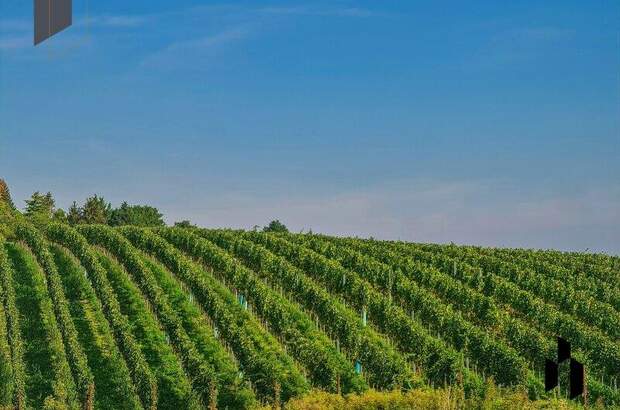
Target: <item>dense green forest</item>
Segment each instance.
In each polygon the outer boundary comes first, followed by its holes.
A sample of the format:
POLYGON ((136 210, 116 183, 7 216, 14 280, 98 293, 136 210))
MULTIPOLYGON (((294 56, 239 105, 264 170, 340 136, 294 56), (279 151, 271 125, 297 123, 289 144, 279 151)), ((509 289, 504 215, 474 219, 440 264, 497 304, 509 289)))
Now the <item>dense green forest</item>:
POLYGON ((0 179, 0 408, 194 409, 205 408, 373 409, 384 408, 559 408, 620 406, 620 258, 611 255, 413 243, 292 233, 277 219, 260 230, 202 229, 185 220, 168 227, 156 207, 123 203, 115 209, 97 194, 65 211, 56 207, 52 194, 34 193, 21 212, 11 199, 7 185, 0 179), (572 343, 572 355, 586 367, 586 395, 568 401, 564 367, 559 388, 544 391, 544 359, 554 359, 558 335, 572 343))

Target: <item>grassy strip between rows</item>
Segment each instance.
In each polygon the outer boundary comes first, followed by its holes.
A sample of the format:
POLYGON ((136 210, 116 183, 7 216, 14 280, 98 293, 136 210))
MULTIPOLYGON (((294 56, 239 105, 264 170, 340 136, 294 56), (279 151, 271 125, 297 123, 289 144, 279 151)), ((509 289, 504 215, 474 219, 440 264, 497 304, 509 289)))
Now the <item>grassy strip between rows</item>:
POLYGON ((88 364, 87 358, 79 342, 76 329, 69 311, 69 306, 63 289, 62 282, 48 244, 44 236, 33 226, 25 224, 19 224, 15 231, 17 238, 24 240, 33 252, 46 275, 46 280, 49 294, 51 298, 56 319, 63 339, 65 351, 77 390, 78 399, 85 409, 92 409, 94 405, 94 395, 95 391, 94 378, 88 364))
MULTIPOLYGON (((282 342, 288 350, 309 373, 309 377, 316 387, 335 392, 341 384, 343 392, 360 391, 366 389, 366 384, 362 378, 356 374, 352 364, 340 353, 326 336, 302 310, 269 287, 258 278, 256 274, 242 265, 219 247, 201 238, 196 237, 198 243, 194 244, 192 255, 208 266, 230 283, 252 303, 254 313, 266 321, 272 332, 280 336, 282 342)), ((135 228, 124 228, 123 232, 137 246, 146 249, 151 249, 158 246, 157 242, 163 240, 153 233, 135 228)))
POLYGON ((166 295, 157 282, 151 271, 146 267, 137 251, 126 238, 116 231, 108 227, 102 226, 85 227, 82 231, 92 243, 102 246, 110 252, 123 264, 127 271, 149 301, 154 310, 155 314, 164 328, 186 371, 191 380, 194 391, 199 394, 205 405, 218 403, 218 398, 215 392, 220 390, 219 401, 220 406, 247 406, 249 403, 239 403, 238 400, 250 398, 246 395, 237 394, 237 386, 220 384, 217 373, 214 366, 200 354, 194 343, 187 333, 178 314, 172 307, 166 295))
POLYGON ((69 309, 77 330, 79 340, 84 349, 95 380, 96 387, 94 404, 96 409, 128 409, 140 409, 141 405, 126 363, 119 351, 113 338, 110 326, 103 313, 102 308, 88 279, 85 270, 80 266, 78 261, 63 248, 57 245, 52 245, 50 249, 62 278, 64 290, 69 304, 69 309))
POLYGON ((464 368, 462 355, 450 347, 443 341, 430 335, 420 323, 414 320, 386 296, 372 288, 355 274, 341 267, 338 263, 301 246, 289 242, 274 235, 246 231, 245 236, 254 242, 264 245, 273 252, 285 258, 336 294, 343 296, 350 304, 361 311, 367 309, 370 320, 382 331, 389 335, 397 344, 401 350, 411 355, 413 361, 420 364, 427 378, 437 384, 449 384, 458 382, 462 379, 470 392, 480 389, 481 381, 478 376, 464 368))
MULTIPOLYGON (((364 372, 371 385, 378 389, 411 388, 421 383, 419 376, 412 371, 404 356, 399 352, 372 328, 364 325, 359 315, 342 303, 301 271, 281 257, 275 255, 262 246, 225 231, 203 231, 205 237, 227 250, 244 262, 272 286, 282 288, 290 298, 295 300, 315 316, 350 360, 358 360, 364 364, 364 372)), ((194 235, 187 232, 175 235, 175 244, 188 251, 196 240, 194 235)))
POLYGON ((550 262, 532 251, 528 252, 509 252, 512 250, 481 248, 472 248, 485 255, 491 256, 511 261, 521 269, 529 270, 534 272, 538 275, 544 275, 561 281, 571 288, 586 292, 590 296, 597 300, 607 303, 613 307, 618 312, 620 312, 620 289, 617 284, 610 283, 591 276, 585 273, 579 268, 569 269, 556 261, 550 262))
MULTIPOLYGON (((297 367, 291 357, 286 354, 276 340, 245 310, 237 302, 233 294, 203 269, 163 240, 162 246, 150 252, 186 285, 217 327, 223 339, 232 349, 242 371, 248 375, 260 399, 274 399, 276 391, 282 400, 301 394, 309 389, 308 382, 297 367)), ((91 231, 105 229, 101 227, 90 227, 91 231)))
POLYGON ((112 253, 125 268, 131 278, 138 286, 145 297, 153 308, 153 312, 164 329, 180 359, 186 373, 192 382, 192 388, 201 398, 205 404, 215 401, 216 397, 212 395, 212 390, 217 382, 214 368, 204 361, 182 326, 180 318, 170 305, 165 294, 159 286, 150 271, 145 267, 135 249, 126 239, 110 228, 102 227, 95 229, 88 229, 82 230, 88 240, 97 245, 104 247, 108 252, 112 253))
POLYGON ((467 356, 471 357, 478 367, 493 376, 499 385, 525 384, 528 376, 527 364, 514 349, 495 339, 478 327, 473 325, 432 293, 405 277, 401 272, 392 270, 389 266, 381 263, 352 249, 334 245, 315 236, 296 236, 289 238, 339 263, 345 268, 355 273, 382 292, 387 292, 394 297, 400 305, 416 312, 419 317, 458 350, 464 350, 467 356))
MULTIPOLYGON (((13 371, 9 341, 8 323, 4 305, 1 300, 1 295, 3 295, 2 285, 0 282, 0 382, 0 408, 9 407, 13 402, 15 386, 13 380, 13 371)), ((1 242, 0 246, 4 246, 1 242)))
POLYGON ((15 270, 15 280, 16 302, 20 317, 20 331, 24 341, 24 358, 26 365, 26 406, 32 408, 79 408, 75 386, 62 341, 62 337, 54 316, 52 303, 47 291, 45 277, 34 256, 24 245, 10 243, 7 248, 15 270))
MULTIPOLYGON (((443 247, 441 253, 456 258, 461 261, 480 268, 487 272, 492 272, 496 275, 502 277, 518 286, 518 287, 535 295, 545 302, 555 305, 559 310, 580 320, 589 327, 596 328, 614 340, 620 340, 620 313, 608 304, 595 299, 587 292, 568 286, 562 281, 545 275, 541 275, 529 269, 523 269, 509 260, 504 260, 466 248, 456 247, 443 247)), ((398 247, 417 247, 410 244, 405 245, 399 244, 398 247)), ((421 244, 422 249, 426 248, 421 244)))
POLYGON ((227 405, 241 407, 248 406, 254 401, 253 394, 250 388, 243 386, 249 382, 239 375, 239 370, 233 355, 228 353, 216 335, 212 324, 200 309, 193 301, 193 296, 185 291, 179 283, 162 264, 149 256, 144 255, 143 260, 145 264, 151 271, 169 299, 174 309, 179 312, 184 327, 200 352, 205 359, 210 361, 216 370, 220 387, 224 385, 223 394, 218 401, 223 408, 227 405), (226 399, 226 395, 231 396, 237 396, 226 399))
POLYGON ((10 403, 18 410, 25 409, 25 400, 26 378, 24 356, 24 347, 20 327, 20 321, 19 314, 16 303, 16 297, 13 280, 13 267, 9 259, 5 245, 5 240, 0 234, 0 304, 2 304, 6 313, 7 333, 11 356, 11 377, 6 380, 12 395, 10 403))
MULTIPOLYGON (((555 355, 557 348, 555 339, 551 340, 548 336, 542 333, 519 318, 509 314, 499 308, 493 299, 447 275, 433 267, 415 260, 401 256, 379 242, 347 238, 321 237, 327 240, 354 249, 383 262, 400 271, 408 277, 424 286, 429 288, 456 307, 473 322, 485 327, 493 335, 504 339, 522 355, 530 361, 530 368, 543 372, 545 360, 555 355)), ((593 378, 588 378, 587 382, 590 395, 595 401, 599 396, 607 402, 619 402, 619 392, 593 378)), ((572 352, 580 360, 584 360, 579 351, 572 352)))
POLYGON ((122 313, 128 317, 132 332, 141 345, 142 351, 157 380, 159 396, 158 407, 171 408, 197 408, 197 397, 193 391, 190 379, 185 373, 180 359, 175 353, 168 336, 159 322, 151 304, 144 296, 137 285, 121 264, 111 255, 106 250, 97 250, 101 265, 106 269, 109 280, 121 305, 122 313))
POLYGON ((119 303, 109 282, 107 276, 96 255, 83 236, 74 229, 66 225, 60 224, 50 224, 46 232, 49 239, 62 245, 71 251, 77 258, 85 269, 102 305, 104 313, 110 324, 117 344, 124 357, 130 371, 132 380, 142 404, 145 409, 156 409, 158 400, 156 379, 148 365, 138 343, 133 335, 127 318, 121 311, 119 303))

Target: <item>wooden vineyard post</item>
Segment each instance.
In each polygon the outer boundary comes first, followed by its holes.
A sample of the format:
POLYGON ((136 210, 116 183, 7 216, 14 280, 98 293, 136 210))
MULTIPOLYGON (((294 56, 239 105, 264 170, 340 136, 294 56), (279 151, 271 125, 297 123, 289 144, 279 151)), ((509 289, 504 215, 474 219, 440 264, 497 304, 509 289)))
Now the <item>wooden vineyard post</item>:
POLYGON ((280 397, 281 391, 281 387, 279 381, 276 381, 274 385, 274 410, 280 410, 281 408, 280 397))
POLYGON ((340 376, 338 373, 336 381, 337 393, 339 395, 341 395, 341 387, 340 376))
POLYGON ((95 387, 94 383, 90 383, 92 384, 89 384, 87 392, 84 403, 84 409, 87 410, 92 410, 94 409, 94 405, 95 387))
POLYGON ((210 392, 209 397, 210 401, 209 402, 209 410, 217 410, 217 396, 218 392, 216 387, 215 382, 212 382, 210 386, 210 392))
POLYGON ((583 392, 583 396, 584 408, 588 409, 588 393, 587 376, 587 372, 585 368, 584 369, 583 392))

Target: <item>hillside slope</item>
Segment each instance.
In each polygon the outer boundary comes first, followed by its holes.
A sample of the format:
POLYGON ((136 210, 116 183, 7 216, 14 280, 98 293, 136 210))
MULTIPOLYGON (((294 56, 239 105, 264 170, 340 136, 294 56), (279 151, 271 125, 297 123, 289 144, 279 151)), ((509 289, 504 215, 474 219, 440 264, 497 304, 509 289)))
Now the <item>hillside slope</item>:
POLYGON ((96 408, 250 408, 264 403, 287 403, 292 408, 304 408, 314 401, 324 407, 345 408, 365 399, 369 409, 384 400, 425 406, 434 400, 447 400, 447 407, 509 406, 514 399, 534 408, 563 403, 544 401, 567 394, 563 378, 560 391, 544 393, 544 359, 555 357, 557 335, 572 342, 572 356, 586 365, 588 402, 620 406, 617 377, 620 373, 620 293, 618 262, 616 257, 381 241, 298 234, 277 234, 224 230, 120 227, 52 224, 39 230, 15 217, 6 205, 0 248, 0 372, 0 405, 39 408, 48 405, 96 408))

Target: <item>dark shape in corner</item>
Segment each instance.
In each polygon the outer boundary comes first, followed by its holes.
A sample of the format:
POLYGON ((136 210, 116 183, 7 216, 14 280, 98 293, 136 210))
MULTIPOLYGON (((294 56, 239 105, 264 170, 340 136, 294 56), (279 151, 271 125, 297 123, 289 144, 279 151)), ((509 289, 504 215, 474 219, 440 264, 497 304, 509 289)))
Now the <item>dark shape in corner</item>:
POLYGON ((559 381, 559 364, 565 360, 570 358, 570 377, 569 382, 570 400, 584 393, 585 370, 584 365, 571 357, 571 346, 569 342, 558 336, 557 341, 557 362, 552 360, 547 359, 545 362, 545 391, 551 390, 557 386, 559 381))
POLYGON ((571 358, 571 346, 569 342, 560 337, 557 338, 558 346, 558 353, 557 360, 558 358, 557 364, 561 363, 565 360, 571 358))
POLYGON ((572 358, 570 360, 570 398, 572 399, 582 394, 584 390, 584 386, 585 372, 583 364, 572 358))
POLYGON ((545 391, 549 391, 554 388, 558 385, 559 372, 559 368, 558 364, 551 360, 547 359, 545 363, 545 391))
POLYGON ((72 24, 72 0, 34 0, 34 45, 36 45, 68 27, 72 24))

